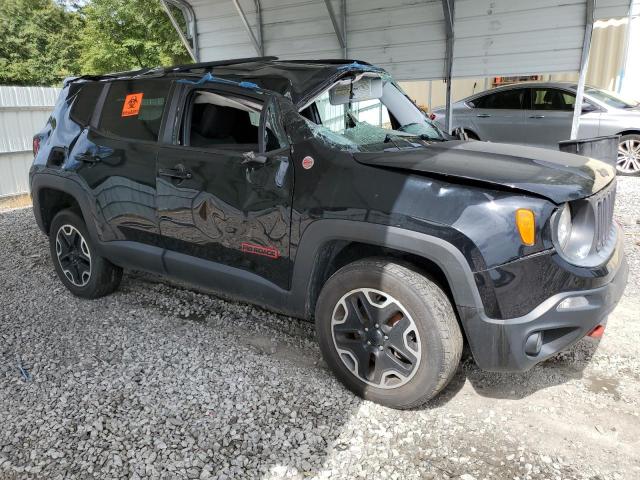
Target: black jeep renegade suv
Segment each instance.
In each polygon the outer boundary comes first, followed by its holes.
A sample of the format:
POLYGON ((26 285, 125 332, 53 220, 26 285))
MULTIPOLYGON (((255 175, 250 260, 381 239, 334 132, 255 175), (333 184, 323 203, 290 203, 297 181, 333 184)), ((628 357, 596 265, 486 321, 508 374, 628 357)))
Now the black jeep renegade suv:
POLYGON ((68 79, 46 127, 34 138, 35 158, 30 177, 36 221, 49 238, 54 266, 63 284, 76 295, 92 299, 115 291, 125 268, 140 269, 180 279, 287 315, 315 320, 322 353, 329 366, 346 386, 361 396, 396 408, 410 408, 436 395, 454 375, 465 339, 479 367, 495 371, 525 370, 594 331, 601 334, 607 316, 622 295, 627 275, 620 228, 612 219, 616 185, 614 168, 598 160, 541 149, 453 139, 430 122, 383 69, 358 61, 282 61, 270 57, 217 62, 68 79))

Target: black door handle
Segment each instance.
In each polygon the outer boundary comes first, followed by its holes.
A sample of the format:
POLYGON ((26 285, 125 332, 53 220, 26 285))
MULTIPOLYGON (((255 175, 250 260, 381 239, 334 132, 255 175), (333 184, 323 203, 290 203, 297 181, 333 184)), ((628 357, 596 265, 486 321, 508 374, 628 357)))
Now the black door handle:
POLYGON ((481 114, 477 114, 477 117, 482 118, 488 118, 492 116, 490 114, 482 113, 481 114))
POLYGON ((543 115, 532 115, 530 116, 529 117, 529 118, 536 119, 541 119, 546 117, 543 115))
POLYGON ((92 165, 101 161, 101 158, 95 155, 90 152, 85 152, 81 154, 75 156, 75 158, 79 161, 85 163, 92 164, 92 165))
POLYGON ((182 165, 178 165, 174 168, 164 169, 159 169, 158 173, 159 175, 175 179, 183 180, 192 178, 192 173, 188 171, 182 165))

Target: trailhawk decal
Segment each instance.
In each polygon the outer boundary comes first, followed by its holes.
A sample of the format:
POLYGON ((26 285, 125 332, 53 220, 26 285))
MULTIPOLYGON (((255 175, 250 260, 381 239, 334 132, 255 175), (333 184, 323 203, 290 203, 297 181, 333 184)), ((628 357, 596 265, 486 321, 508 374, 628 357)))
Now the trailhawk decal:
POLYGON ((276 259, 280 257, 280 253, 279 250, 273 247, 266 247, 254 244, 243 242, 241 245, 241 252, 252 254, 264 256, 272 259, 276 259))

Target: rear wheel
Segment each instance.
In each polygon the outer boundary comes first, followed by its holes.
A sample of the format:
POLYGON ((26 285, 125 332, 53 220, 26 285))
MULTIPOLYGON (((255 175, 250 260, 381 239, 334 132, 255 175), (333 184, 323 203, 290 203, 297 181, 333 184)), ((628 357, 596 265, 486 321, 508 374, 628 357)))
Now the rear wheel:
POLYGON ((74 295, 85 298, 97 298, 113 292, 119 286, 122 276, 122 269, 114 265, 96 252, 82 218, 74 210, 63 210, 56 215, 52 221, 49 236, 51 255, 56 272, 61 281, 74 295))
POLYGON ((319 297, 316 309, 316 328, 324 359, 340 380, 352 391, 362 397, 395 408, 412 408, 429 400, 448 384, 458 366, 462 349, 462 336, 452 307, 446 295, 434 282, 407 266, 380 259, 357 261, 342 268, 327 281, 319 297))
POLYGON ((465 130, 466 133, 469 140, 479 140, 479 137, 474 132, 467 130, 465 130))
POLYGON ((630 134, 621 136, 618 147, 617 168, 619 174, 626 175, 640 175, 640 135, 636 134, 630 134))

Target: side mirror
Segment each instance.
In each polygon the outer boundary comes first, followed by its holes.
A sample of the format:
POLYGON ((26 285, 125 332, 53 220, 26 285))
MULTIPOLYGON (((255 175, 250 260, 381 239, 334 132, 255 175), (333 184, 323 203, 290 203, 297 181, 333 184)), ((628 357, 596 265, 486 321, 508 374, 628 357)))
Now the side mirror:
POLYGON ((597 108, 593 105, 587 102, 583 102, 581 108, 581 114, 593 112, 597 110, 597 108))
POLYGON ((252 151, 242 153, 243 157, 242 165, 263 165, 267 163, 268 159, 267 155, 261 154, 257 154, 252 151))

